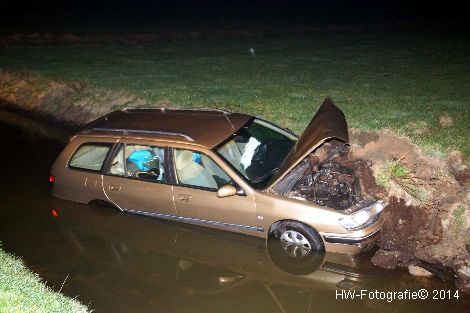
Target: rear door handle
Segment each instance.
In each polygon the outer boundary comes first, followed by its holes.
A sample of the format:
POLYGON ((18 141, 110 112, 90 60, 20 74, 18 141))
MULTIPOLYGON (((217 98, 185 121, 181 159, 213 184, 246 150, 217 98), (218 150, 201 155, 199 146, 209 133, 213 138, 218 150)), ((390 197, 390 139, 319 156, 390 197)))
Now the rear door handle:
POLYGON ((189 202, 191 198, 191 195, 187 194, 178 194, 177 198, 181 201, 189 202))
POLYGON ((122 186, 114 185, 110 185, 109 188, 110 190, 115 191, 120 191, 122 188, 122 186))

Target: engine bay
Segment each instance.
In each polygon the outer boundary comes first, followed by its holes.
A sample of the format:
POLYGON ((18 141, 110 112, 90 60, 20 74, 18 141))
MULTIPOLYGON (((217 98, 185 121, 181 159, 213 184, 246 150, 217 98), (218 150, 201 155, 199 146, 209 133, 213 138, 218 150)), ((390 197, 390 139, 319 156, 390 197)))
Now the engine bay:
POLYGON ((325 143, 309 155, 303 160, 280 182, 275 186, 274 191, 279 194, 287 197, 312 202, 321 206, 325 206, 341 210, 346 210, 351 208, 360 201, 361 191, 360 182, 353 167, 349 163, 348 156, 349 146, 340 141, 334 140, 325 143))

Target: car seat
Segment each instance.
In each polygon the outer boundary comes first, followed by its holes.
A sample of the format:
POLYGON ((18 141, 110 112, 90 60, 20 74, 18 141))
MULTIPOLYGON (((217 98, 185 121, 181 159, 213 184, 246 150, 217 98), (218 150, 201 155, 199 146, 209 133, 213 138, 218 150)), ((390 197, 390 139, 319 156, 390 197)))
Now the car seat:
POLYGON ((176 164, 176 169, 178 178, 181 183, 184 184, 203 187, 213 188, 217 188, 217 184, 215 180, 206 169, 202 166, 193 161, 193 153, 190 151, 184 150, 186 151, 177 151, 176 164))

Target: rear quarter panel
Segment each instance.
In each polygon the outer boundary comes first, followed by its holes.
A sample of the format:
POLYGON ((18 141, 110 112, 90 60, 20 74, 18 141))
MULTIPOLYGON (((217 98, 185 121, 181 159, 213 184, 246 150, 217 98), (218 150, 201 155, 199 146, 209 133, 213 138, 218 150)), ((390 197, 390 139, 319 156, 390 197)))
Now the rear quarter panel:
POLYGON ((102 183, 102 177, 101 173, 69 168, 68 164, 70 159, 74 153, 82 144, 95 142, 100 143, 114 143, 118 140, 116 138, 93 136, 74 136, 60 154, 52 166, 51 170, 51 174, 56 178, 52 188, 52 195, 55 197, 81 203, 88 203, 93 200, 106 200, 103 190, 102 183))

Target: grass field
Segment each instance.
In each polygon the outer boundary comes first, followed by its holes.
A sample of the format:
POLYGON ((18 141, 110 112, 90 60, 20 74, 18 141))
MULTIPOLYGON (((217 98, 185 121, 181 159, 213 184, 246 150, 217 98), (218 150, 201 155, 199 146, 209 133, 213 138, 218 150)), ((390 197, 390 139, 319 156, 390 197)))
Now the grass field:
POLYGON ((38 277, 28 270, 20 260, 0 249, 0 312, 20 312, 24 313, 31 312, 38 312, 50 313, 54 312, 61 313, 67 313, 71 312, 76 313, 81 312, 85 313, 90 311, 86 307, 75 300, 69 298, 48 288, 38 277))
POLYGON ((216 107, 256 114, 299 132, 303 129, 324 97, 328 95, 345 111, 350 126, 368 129, 391 128, 410 137, 431 153, 435 148, 438 155, 450 149, 459 149, 470 157, 470 36, 462 34, 391 32, 352 33, 324 33, 307 37, 279 38, 161 43, 142 45, 65 46, 45 47, 3 47, 0 51, 0 67, 10 71, 28 71, 49 79, 78 82, 93 87, 122 92, 156 103, 170 103, 175 106, 216 107), (441 116, 449 117, 451 122, 442 127, 439 122, 441 116), (250 55, 249 48, 255 48, 256 56, 250 55))

